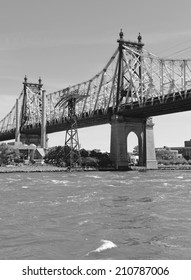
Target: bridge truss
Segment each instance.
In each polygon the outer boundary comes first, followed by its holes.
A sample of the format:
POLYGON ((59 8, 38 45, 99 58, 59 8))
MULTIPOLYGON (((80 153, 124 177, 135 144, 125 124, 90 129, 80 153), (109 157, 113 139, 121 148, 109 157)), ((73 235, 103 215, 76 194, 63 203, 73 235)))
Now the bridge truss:
MULTIPOLYGON (((76 105, 75 112, 78 122, 82 121, 90 119, 96 119, 97 116, 101 116, 105 122, 109 122, 109 119, 112 114, 122 114, 127 115, 136 114, 140 109, 146 113, 148 106, 155 108, 156 104, 162 105, 167 103, 172 104, 183 100, 187 100, 191 98, 191 60, 176 60, 160 58, 143 48, 142 39, 139 33, 138 42, 124 41, 123 34, 121 30, 118 42, 119 46, 103 69, 97 74, 89 80, 46 95, 46 115, 47 127, 53 127, 61 124, 59 130, 67 130, 68 113, 67 109, 56 105, 58 104, 66 90, 68 95, 72 95, 75 91, 79 96, 83 96, 76 105)), ((20 130, 30 133, 30 131, 38 131, 41 124, 42 85, 40 79, 39 84, 29 84, 25 79, 24 84, 24 88, 18 99, 19 108, 20 130)), ((12 109, 0 122, 0 140, 12 139, 10 137, 15 133, 16 125, 16 104, 12 109)), ((152 109, 149 115, 153 114, 154 109, 152 109)), ((49 132, 54 132, 54 129, 50 129, 49 132)), ((186 109, 185 110, 191 109, 191 105, 186 109)))

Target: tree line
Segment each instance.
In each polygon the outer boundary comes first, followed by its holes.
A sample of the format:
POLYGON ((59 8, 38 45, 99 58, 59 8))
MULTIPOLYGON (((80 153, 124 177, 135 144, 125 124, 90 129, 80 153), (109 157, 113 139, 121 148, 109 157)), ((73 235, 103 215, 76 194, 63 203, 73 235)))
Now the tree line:
MULTIPOLYGON (((109 153, 100 151, 95 149, 90 151, 84 150, 86 149, 81 149, 80 152, 81 163, 82 167, 103 168, 107 167, 111 167, 112 165, 110 158, 109 153)), ((46 153, 45 158, 45 163, 50 164, 61 167, 66 167, 70 165, 70 157, 68 156, 70 152, 70 147, 66 146, 54 146, 56 147, 49 148, 46 153)), ((77 154, 74 150, 74 161, 77 160, 77 154)))
MULTIPOLYGON (((108 168, 112 167, 112 164, 109 153, 100 151, 95 149, 90 151, 83 149, 80 150, 81 159, 81 163, 82 167, 103 168, 108 168)), ((44 159, 45 163, 60 167, 66 167, 70 165, 70 157, 68 156, 70 152, 70 147, 66 146, 55 146, 47 149, 46 154, 44 159)), ((4 143, 0 144, 0 166, 3 165, 16 164, 24 162, 27 157, 27 151, 20 151, 12 146, 4 143)), ((175 158, 171 150, 166 147, 164 149, 156 150, 156 158, 159 164, 167 165, 180 164, 180 165, 189 164, 191 165, 191 159, 186 160, 184 157, 180 158, 175 158)), ((138 148, 136 145, 133 152, 133 156, 138 154, 138 148)), ((74 151, 74 161, 77 155, 74 151)), ((130 159, 131 155, 129 153, 128 158, 130 159)))

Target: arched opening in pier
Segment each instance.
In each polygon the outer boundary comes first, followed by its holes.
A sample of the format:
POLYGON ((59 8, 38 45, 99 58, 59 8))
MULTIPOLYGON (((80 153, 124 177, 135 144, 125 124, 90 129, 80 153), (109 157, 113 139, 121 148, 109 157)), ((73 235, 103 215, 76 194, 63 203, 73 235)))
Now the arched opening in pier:
POLYGON ((130 165, 138 165, 139 161, 139 147, 138 138, 136 134, 137 133, 135 133, 131 131, 128 135, 127 138, 127 154, 128 160, 130 165))

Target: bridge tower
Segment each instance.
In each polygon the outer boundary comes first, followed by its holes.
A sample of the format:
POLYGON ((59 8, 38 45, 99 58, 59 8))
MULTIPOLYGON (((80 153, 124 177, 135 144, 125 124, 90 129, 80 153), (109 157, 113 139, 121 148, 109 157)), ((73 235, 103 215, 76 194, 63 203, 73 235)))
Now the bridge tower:
POLYGON ((141 57, 142 47, 144 46, 140 32, 138 38, 138 42, 124 41, 122 29, 119 35, 120 37, 118 41, 119 58, 118 63, 117 75, 118 80, 117 81, 116 104, 115 108, 114 113, 111 118, 111 136, 110 149, 111 159, 115 168, 119 170, 124 170, 129 168, 127 153, 127 138, 130 132, 134 132, 137 136, 138 140, 139 152, 139 166, 143 166, 149 169, 157 169, 157 164, 155 154, 155 150, 153 128, 154 125, 151 118, 145 118, 139 117, 135 118, 128 118, 120 114, 120 106, 122 99, 129 93, 123 86, 124 82, 123 53, 123 45, 125 44, 130 47, 136 49, 137 55, 137 59, 140 63, 138 64, 140 65, 137 72, 137 76, 139 76, 140 86, 140 94, 142 94, 142 90, 143 84, 142 80, 141 57))
POLYGON ((23 99, 21 111, 21 117, 19 120, 18 111, 18 105, 16 106, 17 110, 17 118, 16 116, 17 122, 16 129, 16 133, 15 142, 20 141, 24 144, 31 145, 29 144, 34 144, 37 146, 41 146, 42 148, 46 148, 47 143, 46 142, 46 111, 45 107, 46 97, 45 99, 46 94, 45 90, 42 90, 42 86, 43 86, 41 78, 39 78, 38 83, 30 83, 27 81, 27 77, 25 76, 23 84, 23 99), (28 126, 27 123, 29 116, 30 109, 30 107, 34 101, 32 98, 29 102, 27 92, 29 90, 40 97, 37 99, 39 100, 38 104, 33 104, 33 106, 38 106, 37 110, 38 110, 40 116, 40 120, 39 120, 41 128, 40 132, 35 133, 31 134, 29 129, 28 132, 26 128, 28 126))

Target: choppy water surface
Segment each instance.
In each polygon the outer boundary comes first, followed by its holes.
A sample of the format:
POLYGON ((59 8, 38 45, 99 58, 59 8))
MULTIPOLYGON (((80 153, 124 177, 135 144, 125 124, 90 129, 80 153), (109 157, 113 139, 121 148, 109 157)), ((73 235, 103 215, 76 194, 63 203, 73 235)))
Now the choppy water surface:
POLYGON ((191 259, 191 171, 158 171, 134 172, 89 172, 67 173, 34 173, 0 174, 0 259, 191 259))

